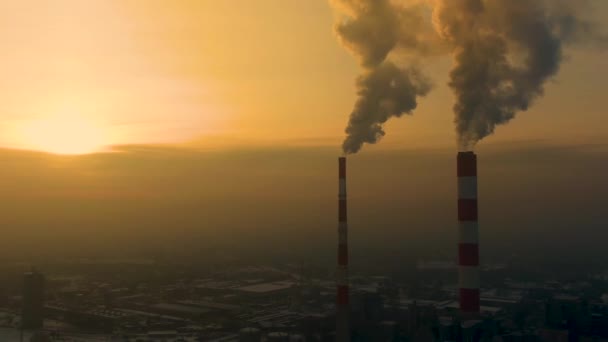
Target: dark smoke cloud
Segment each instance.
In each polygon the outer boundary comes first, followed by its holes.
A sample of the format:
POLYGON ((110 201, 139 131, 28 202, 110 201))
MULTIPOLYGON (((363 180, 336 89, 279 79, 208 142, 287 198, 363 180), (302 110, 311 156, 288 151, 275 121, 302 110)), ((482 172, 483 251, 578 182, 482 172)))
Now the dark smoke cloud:
POLYGON ((398 41, 399 21, 398 15, 391 5, 387 0, 372 1, 344 0, 336 0, 335 3, 346 12, 349 18, 337 24, 335 28, 337 34, 343 44, 354 54, 358 56, 363 67, 368 68, 373 68, 383 62, 386 58, 390 51, 394 49, 398 41))
POLYGON ((364 71, 357 80, 358 98, 346 129, 347 137, 344 142, 343 149, 345 153, 357 153, 364 143, 376 143, 385 133, 381 127, 390 118, 410 114, 417 106, 417 97, 426 95, 430 90, 430 84, 411 60, 411 56, 431 53, 435 44, 431 36, 436 37, 429 22, 424 19, 423 7, 418 5, 407 6, 390 0, 334 0, 333 4, 345 14, 346 18, 336 25, 335 30, 344 46, 348 48, 359 60, 364 71), (391 54, 398 55, 399 61, 391 61, 391 54))
POLYGON ((401 69, 390 61, 386 61, 361 75, 357 80, 358 98, 346 129, 347 137, 343 144, 343 148, 346 153, 356 153, 361 148, 363 143, 376 143, 385 133, 381 127, 390 117, 399 117, 406 113, 410 113, 417 107, 417 97, 426 95, 431 89, 430 84, 424 76, 415 68, 401 69))
POLYGON ((417 106, 417 99, 430 92, 430 84, 412 62, 422 57, 451 54, 456 62, 450 74, 449 85, 456 95, 455 120, 460 149, 471 149, 480 140, 493 133, 497 125, 508 123, 518 112, 527 111, 544 92, 545 85, 559 72, 564 56, 564 46, 573 43, 605 48, 608 44, 606 36, 600 34, 595 24, 583 18, 589 11, 590 0, 333 0, 334 5, 344 13, 346 18, 338 22, 335 29, 342 43, 359 59, 363 72, 357 81, 358 98, 346 130, 347 137, 343 145, 345 153, 356 153, 364 143, 376 143, 385 133, 382 126, 388 119, 412 113, 417 106))
POLYGON ((591 38, 594 26, 580 18, 581 9, 586 1, 533 0, 438 0, 434 12, 434 22, 439 33, 451 46, 456 64, 450 74, 450 86, 455 93, 457 101, 454 107, 456 127, 461 149, 470 149, 481 139, 493 133, 496 126, 508 122, 519 112, 528 110, 536 99, 543 95, 545 84, 558 73, 563 57, 563 49, 565 44, 591 38))

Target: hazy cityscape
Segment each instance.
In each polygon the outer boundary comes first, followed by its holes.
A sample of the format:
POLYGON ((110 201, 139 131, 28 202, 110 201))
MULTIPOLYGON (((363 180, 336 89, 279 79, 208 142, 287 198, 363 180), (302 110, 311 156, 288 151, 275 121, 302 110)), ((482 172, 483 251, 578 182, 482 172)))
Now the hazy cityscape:
MULTIPOLYGON (((352 341, 600 341, 608 339, 608 264, 603 247, 603 233, 599 230, 590 235, 601 242, 574 238, 592 232, 594 219, 572 211, 548 216, 554 205, 575 207, 580 199, 559 199, 535 206, 529 215, 525 209, 534 199, 530 185, 544 193, 544 186, 565 193, 571 186, 589 189, 582 204, 603 203, 606 188, 567 183, 572 171, 583 168, 590 174, 604 170, 603 146, 589 156, 559 147, 543 147, 540 151, 487 148, 476 154, 460 153, 458 159, 444 151, 396 151, 384 153, 382 159, 395 161, 385 173, 382 181, 404 190, 422 179, 444 180, 429 188, 428 210, 445 210, 445 215, 429 215, 427 211, 407 210, 399 192, 374 203, 395 211, 368 213, 370 194, 363 195, 369 174, 360 170, 377 163, 375 157, 351 158, 347 173, 345 159, 331 158, 331 152, 315 150, 311 153, 295 150, 286 154, 311 167, 327 162, 318 180, 314 173, 304 181, 323 185, 322 190, 301 190, 303 184, 292 183, 282 190, 302 197, 279 215, 277 223, 270 218, 251 223, 246 209, 241 226, 268 224, 264 231, 257 227, 248 240, 235 239, 235 230, 203 235, 192 233, 191 229, 228 219, 222 211, 215 216, 193 217, 158 240, 149 235, 135 238, 128 232, 120 232, 120 221, 131 222, 123 213, 112 232, 113 243, 104 242, 59 250, 66 231, 58 228, 56 237, 30 239, 36 250, 28 250, 28 260, 19 260, 18 255, 6 248, 2 265, 0 338, 11 341, 336 341, 340 283, 349 286, 346 319, 352 341), (472 314, 462 312, 459 240, 467 237, 457 228, 475 215, 462 209, 457 198, 475 196, 457 177, 473 174, 476 166, 483 175, 479 191, 485 213, 480 212, 484 229, 479 264, 479 297, 472 314), (497 214, 502 200, 488 193, 507 162, 523 188, 504 189, 499 196, 509 199, 522 194, 528 199, 512 203, 509 211, 521 213, 505 218, 497 214), (540 184, 533 173, 520 174, 519 167, 567 162, 572 166, 576 160, 577 168, 558 171, 540 184), (500 235, 496 227, 517 227, 528 228, 530 237, 500 235), (572 221, 581 223, 566 244, 561 238, 572 221), (560 153, 562 160, 528 159, 539 154, 560 153), (412 158, 420 169, 402 178, 412 158), (460 194, 443 199, 444 187, 460 194), (346 226, 350 229, 347 239, 339 238, 346 226), (343 267, 348 267, 347 278, 339 279, 343 267), (548 219, 539 228, 537 214, 548 219), (349 240, 346 257, 340 245, 349 240), (470 156, 477 156, 479 165, 471 164, 470 156), (372 229, 376 226, 386 227, 383 232, 372 229), (527 162, 509 160, 515 156, 527 162)), ((258 152, 252 165, 259 170, 273 170, 286 157, 283 151, 258 152)), ((204 169, 193 168, 202 175, 224 167, 226 160, 206 159, 204 169)), ((269 208, 254 211, 273 213, 283 207, 268 197, 269 208)), ((274 182, 284 183, 283 175, 267 174, 274 182)), ((119 153, 94 158, 131 158, 119 153)), ((70 212, 75 208, 69 205, 54 210, 70 212)), ((87 199, 80 204, 97 203, 98 199, 87 199)), ((82 170, 67 168, 63 172, 74 173, 82 170)), ((182 157, 171 155, 178 166, 182 157)), ((96 224, 87 218, 80 224, 96 224)), ((179 206, 190 206, 184 198, 179 206)))
POLYGON ((606 101, 608 85, 608 0, 0 0, 0 342, 608 342, 608 139, 606 101))
MULTIPOLYGON (((3 265, 4 273, 13 275, 9 281, 4 277, 2 291, 1 340, 64 341, 333 341, 335 337, 335 278, 332 269, 307 264, 285 263, 248 265, 246 260, 225 260, 213 264, 181 262, 169 259, 96 259, 51 260, 40 266, 45 272, 34 270, 20 275, 23 264, 3 265)), ((541 265, 523 267, 514 262, 482 265, 481 310, 478 318, 467 320, 459 318, 455 262, 448 260, 421 260, 410 268, 395 269, 391 276, 366 272, 353 272, 350 277, 352 338, 358 341, 600 341, 608 339, 608 270, 579 268, 579 272, 549 272, 541 265), (544 270, 535 276, 534 268, 544 270)))

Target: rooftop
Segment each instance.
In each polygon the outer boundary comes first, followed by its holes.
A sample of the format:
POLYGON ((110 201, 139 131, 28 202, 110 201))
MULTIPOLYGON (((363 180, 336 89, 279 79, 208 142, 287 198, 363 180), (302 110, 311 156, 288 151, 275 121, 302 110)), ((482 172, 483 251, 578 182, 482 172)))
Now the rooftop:
POLYGON ((160 303, 151 306, 152 309, 157 309, 171 311, 176 313, 195 314, 195 315, 204 314, 210 312, 211 310, 203 308, 186 305, 178 304, 164 303, 160 303))
POLYGON ((294 283, 292 282, 273 282, 271 283, 265 283, 245 286, 237 288, 237 290, 245 292, 258 293, 265 293, 278 291, 287 289, 293 287, 294 283))

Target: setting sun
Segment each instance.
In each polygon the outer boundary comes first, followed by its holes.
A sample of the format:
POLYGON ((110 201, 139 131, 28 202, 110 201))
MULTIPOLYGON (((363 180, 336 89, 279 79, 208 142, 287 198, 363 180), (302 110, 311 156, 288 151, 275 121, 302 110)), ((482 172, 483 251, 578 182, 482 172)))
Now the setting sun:
POLYGON ((58 154, 74 155, 75 154, 86 154, 101 151, 107 143, 107 137, 102 126, 82 118, 76 117, 58 117, 31 121, 25 124, 22 130, 22 138, 26 147, 33 149, 58 154))

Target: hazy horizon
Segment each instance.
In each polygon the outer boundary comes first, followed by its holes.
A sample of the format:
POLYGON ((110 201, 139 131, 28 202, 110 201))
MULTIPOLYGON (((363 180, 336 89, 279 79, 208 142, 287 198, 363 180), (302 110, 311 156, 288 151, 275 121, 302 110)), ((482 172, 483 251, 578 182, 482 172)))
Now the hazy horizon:
MULTIPOLYGON (((69 156, 13 150, 0 151, 5 164, 0 181, 4 205, 0 209, 5 235, 0 247, 3 258, 18 259, 47 256, 97 257, 115 255, 154 257, 164 253, 208 253, 225 256, 253 253, 267 253, 269 245, 275 255, 309 255, 311 259, 333 255, 336 233, 336 159, 340 152, 334 147, 268 147, 203 150, 185 147, 141 146, 120 147, 119 152, 69 156)), ((601 206, 608 200, 604 172, 608 166, 608 144, 557 145, 540 141, 478 146, 481 252, 491 260, 506 260, 521 253, 530 256, 537 250, 547 257, 598 255, 607 236, 602 224, 607 218, 601 206)), ((352 252, 355 259, 369 253, 403 255, 450 260, 455 255, 456 227, 456 204, 455 149, 404 150, 378 149, 349 157, 349 213, 352 252)))

